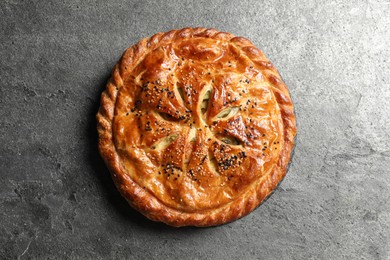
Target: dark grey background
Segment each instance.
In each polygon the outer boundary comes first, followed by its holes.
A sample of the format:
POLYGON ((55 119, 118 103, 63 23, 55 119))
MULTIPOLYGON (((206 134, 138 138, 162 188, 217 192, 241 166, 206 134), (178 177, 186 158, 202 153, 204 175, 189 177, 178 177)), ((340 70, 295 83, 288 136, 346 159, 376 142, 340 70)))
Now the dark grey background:
POLYGON ((184 1, 21 1, 3 0, 0 4, 0 213, 0 258, 80 258, 211 259, 390 259, 390 2, 386 1, 184 1), (193 228, 176 229, 150 222, 127 206, 114 187, 108 172, 98 154, 95 116, 100 96, 112 68, 124 50, 142 38, 158 32, 188 26, 212 27, 251 39, 274 63, 287 83, 294 101, 298 124, 295 154, 287 176, 272 196, 260 207, 247 217, 224 226, 203 229, 193 228))

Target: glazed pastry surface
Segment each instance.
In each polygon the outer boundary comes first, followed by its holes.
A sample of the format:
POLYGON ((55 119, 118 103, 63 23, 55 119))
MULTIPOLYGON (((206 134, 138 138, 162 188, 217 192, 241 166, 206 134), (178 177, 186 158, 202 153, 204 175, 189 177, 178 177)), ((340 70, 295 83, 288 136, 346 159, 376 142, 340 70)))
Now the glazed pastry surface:
POLYGON ((140 42, 127 50, 115 68, 101 100, 101 107, 97 116, 100 151, 119 190, 132 206, 151 219, 175 226, 207 226, 225 223, 247 214, 259 205, 285 175, 292 148, 296 130, 292 104, 287 88, 274 67, 261 52, 248 40, 212 29, 196 28, 185 28, 155 35, 140 42))

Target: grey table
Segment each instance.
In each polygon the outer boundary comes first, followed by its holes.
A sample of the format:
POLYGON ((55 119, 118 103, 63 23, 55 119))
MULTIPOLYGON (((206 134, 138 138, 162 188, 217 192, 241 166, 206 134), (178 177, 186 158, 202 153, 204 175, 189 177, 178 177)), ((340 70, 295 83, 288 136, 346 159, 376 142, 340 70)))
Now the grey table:
POLYGON ((0 258, 102 259, 119 258, 153 259, 390 259, 390 14, 390 1, 159 1, 28 1, 2 0, 0 7, 0 258), (223 226, 203 229, 193 228, 174 229, 148 220, 128 207, 114 187, 107 170, 98 154, 95 116, 100 96, 112 68, 125 48, 154 33, 187 26, 212 27, 251 39, 274 63, 289 87, 295 104, 298 126, 295 153, 287 176, 271 197, 260 207, 247 217, 223 226))

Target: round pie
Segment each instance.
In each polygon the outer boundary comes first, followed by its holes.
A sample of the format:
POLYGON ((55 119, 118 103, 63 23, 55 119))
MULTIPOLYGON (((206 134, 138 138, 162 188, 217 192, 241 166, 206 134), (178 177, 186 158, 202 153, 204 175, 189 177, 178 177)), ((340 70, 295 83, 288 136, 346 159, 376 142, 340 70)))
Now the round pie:
POLYGON ((293 146, 296 126, 292 102, 286 86, 275 68, 264 55, 247 39, 213 29, 197 28, 184 28, 154 35, 139 42, 127 50, 113 70, 111 79, 101 97, 101 105, 97 116, 100 152, 111 173, 116 186, 132 207, 139 211, 151 220, 160 221, 173 226, 212 226, 232 221, 250 213, 269 195, 285 175, 293 146))

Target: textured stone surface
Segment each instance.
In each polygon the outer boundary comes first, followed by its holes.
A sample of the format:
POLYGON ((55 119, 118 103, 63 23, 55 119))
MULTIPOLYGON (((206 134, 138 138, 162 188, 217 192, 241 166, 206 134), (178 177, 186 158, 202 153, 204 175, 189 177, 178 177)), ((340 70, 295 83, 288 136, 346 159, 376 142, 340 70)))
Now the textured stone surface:
POLYGON ((173 1, 67 1, 28 1, 4 0, 0 3, 0 235, 0 258, 88 258, 95 259, 108 258, 183 259, 187 258, 244 259, 252 258, 273 259, 390 259, 390 10, 388 1, 173 1), (107 171, 97 153, 95 119, 99 98, 111 69, 125 48, 157 32, 188 26, 212 27, 247 37, 263 50, 280 71, 291 91, 298 121, 298 133, 295 153, 288 175, 272 196, 260 207, 247 217, 227 225, 208 229, 188 228, 174 229, 147 220, 128 207, 115 189, 107 171))

